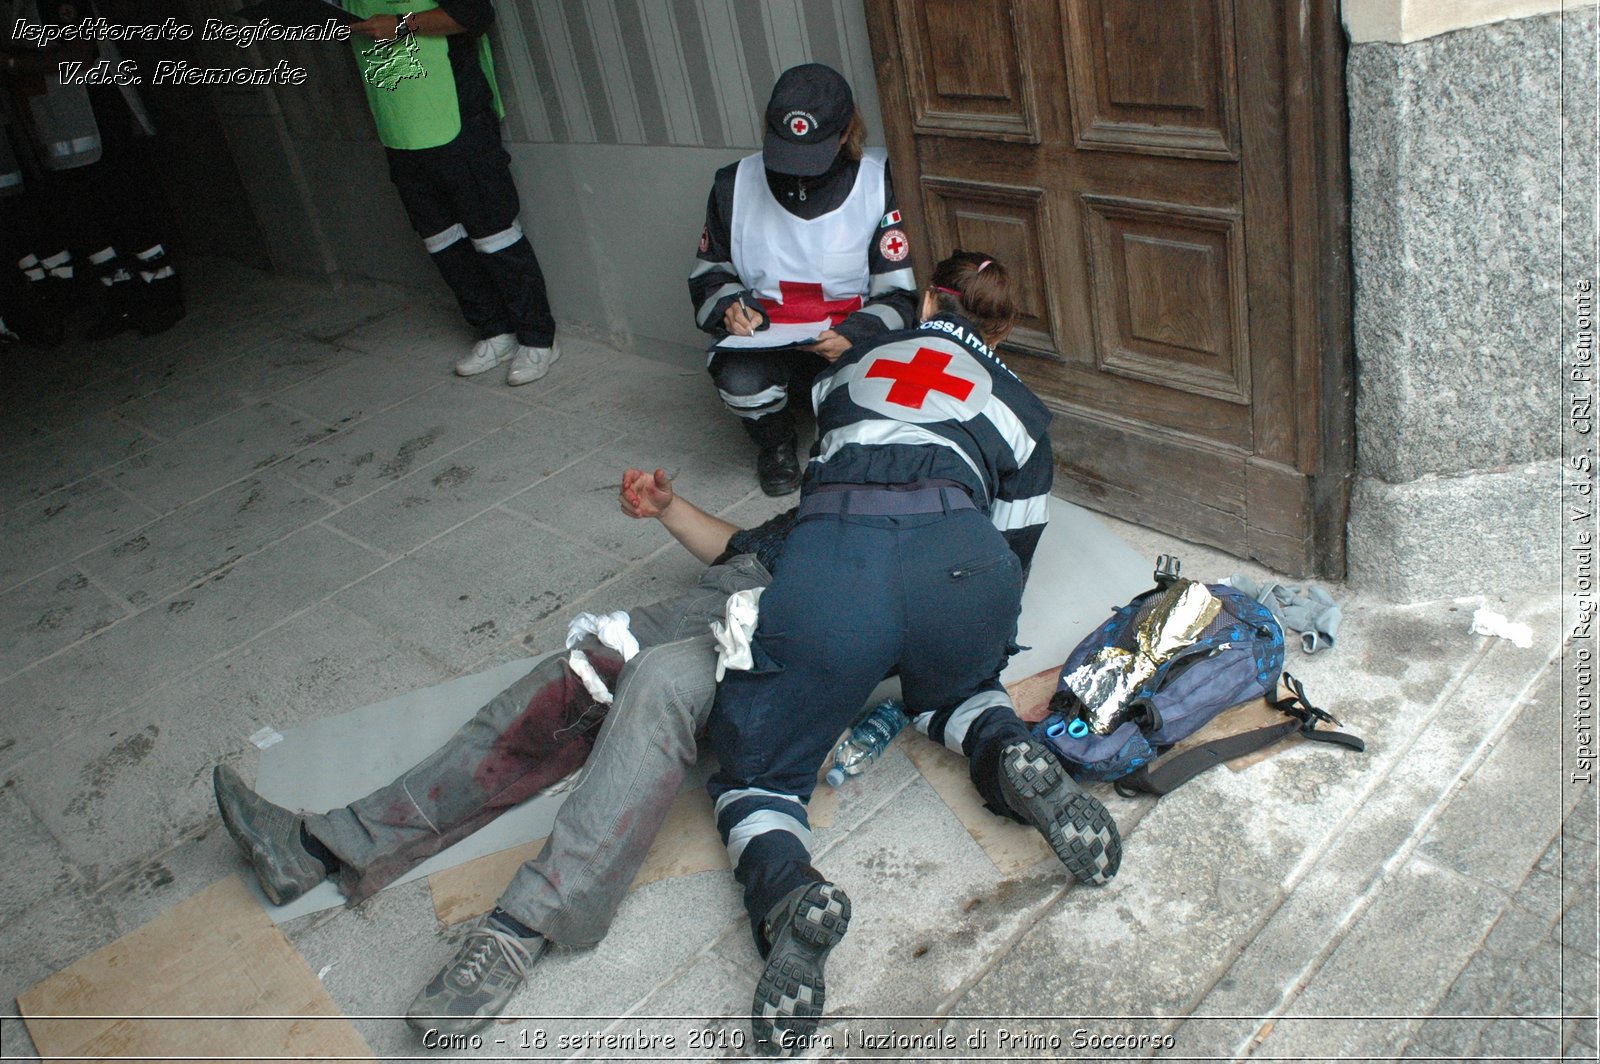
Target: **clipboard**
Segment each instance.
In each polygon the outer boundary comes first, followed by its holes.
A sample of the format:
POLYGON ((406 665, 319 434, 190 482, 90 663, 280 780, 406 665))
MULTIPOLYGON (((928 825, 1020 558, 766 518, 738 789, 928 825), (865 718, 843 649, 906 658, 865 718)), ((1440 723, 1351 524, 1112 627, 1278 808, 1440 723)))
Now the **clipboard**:
POLYGON ((798 348, 817 343, 821 333, 833 327, 830 319, 824 319, 816 322, 790 323, 774 323, 750 336, 729 335, 713 345, 712 351, 774 351, 798 348))

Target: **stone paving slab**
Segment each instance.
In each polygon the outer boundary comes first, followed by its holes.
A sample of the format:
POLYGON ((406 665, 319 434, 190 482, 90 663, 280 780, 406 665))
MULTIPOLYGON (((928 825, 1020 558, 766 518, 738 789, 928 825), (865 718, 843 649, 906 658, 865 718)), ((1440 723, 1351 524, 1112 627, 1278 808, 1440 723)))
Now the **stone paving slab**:
POLYGON ((342 429, 379 413, 440 384, 439 375, 398 369, 392 362, 367 354, 352 351, 336 365, 311 380, 285 388, 274 395, 274 401, 342 429))
POLYGON ((326 529, 312 525, 196 587, 122 621, 42 665, 36 665, 0 684, 0 700, 11 709, 0 721, 0 767, 81 736, 81 730, 111 716, 156 687, 168 683, 328 596, 331 592, 383 563, 379 556, 326 529))
POLYGON ((111 590, 132 608, 143 608, 213 575, 330 513, 335 505, 287 481, 274 470, 269 469, 227 485, 140 528, 127 537, 86 554, 77 562, 99 585, 111 590))
POLYGON ((91 415, 51 434, 12 448, 0 458, 0 507, 9 512, 75 483, 95 472, 108 469, 127 459, 141 456, 158 441, 128 423, 109 417, 91 415))
POLYGON ((1396 1054, 1435 1002, 1438 987, 1471 958, 1507 899, 1497 890, 1415 856, 1389 879, 1361 921, 1351 930, 1288 1012, 1277 1020, 1261 1051, 1278 1056, 1381 1057, 1396 1054), (1374 1019, 1341 1019, 1350 1015, 1379 1017, 1374 1019))
POLYGON ((476 660, 529 624, 564 609, 586 589, 622 570, 623 561, 562 537, 518 515, 496 508, 454 530, 447 541, 430 543, 338 595, 334 601, 440 661, 459 667, 476 660))
POLYGON ((398 480, 418 466, 444 456, 498 428, 529 415, 525 406, 497 396, 486 398, 465 385, 445 381, 336 434, 316 442, 285 462, 283 472, 292 480, 345 504, 398 480))
POLYGON ((85 576, 82 567, 68 563, 0 594, 0 677, 11 676, 39 660, 47 658, 115 623, 132 611, 85 576))
POLYGON ((0 927, 6 926, 57 891, 77 883, 79 878, 67 855, 46 826, 26 803, 12 779, 0 787, 0 847, 8 857, 0 865, 0 927))
POLYGON ((509 505, 510 501, 604 445, 610 437, 606 432, 556 414, 525 418, 416 469, 386 487, 342 509, 329 523, 362 541, 394 555, 403 554, 502 503, 536 517, 540 508, 509 505))
POLYGON ((150 695, 81 738, 17 768, 14 782, 87 876, 97 880, 161 848, 164 843, 215 822, 210 773, 217 763, 229 763, 253 779, 255 756, 247 738, 265 726, 282 732, 303 723, 446 680, 449 674, 416 652, 404 648, 368 622, 327 602, 284 623, 225 657, 150 695))
POLYGON ((271 466, 334 432, 328 425, 268 401, 242 408, 149 449, 119 464, 109 475, 111 482, 161 513, 167 513, 211 491, 271 466))
POLYGON ((115 408, 116 415, 158 437, 169 438, 203 425, 233 410, 268 397, 290 385, 328 370, 349 356, 348 352, 328 344, 296 336, 270 341, 235 357, 225 357, 187 376, 140 397, 124 402, 115 408))
POLYGON ((52 493, 11 509, 0 516, 0 539, 6 547, 0 554, 0 590, 7 590, 64 561, 69 561, 153 521, 158 514, 97 476, 90 476, 52 493))
POLYGON ((1508 892, 1515 891, 1561 827, 1564 817, 1563 800, 1571 789, 1564 784, 1558 758, 1562 729, 1559 671, 1551 669, 1509 728, 1495 740, 1486 758, 1458 790, 1417 850, 1418 854, 1508 892))

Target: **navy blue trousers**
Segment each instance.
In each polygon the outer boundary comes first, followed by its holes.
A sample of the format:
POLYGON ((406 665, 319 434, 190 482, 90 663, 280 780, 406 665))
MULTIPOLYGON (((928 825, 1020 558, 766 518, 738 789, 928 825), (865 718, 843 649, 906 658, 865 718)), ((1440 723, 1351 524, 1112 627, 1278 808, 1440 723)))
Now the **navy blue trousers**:
POLYGON ((997 780, 1002 746, 1028 736, 998 678, 1014 645, 1021 594, 1020 562, 988 519, 975 509, 938 514, 880 517, 819 514, 802 518, 786 541, 772 583, 760 600, 751 671, 729 671, 719 688, 707 735, 721 766, 708 785, 754 930, 771 908, 795 887, 822 877, 811 865, 805 809, 825 757, 883 676, 898 670, 907 708, 931 737, 968 756, 973 782, 992 809, 1006 811, 997 780))

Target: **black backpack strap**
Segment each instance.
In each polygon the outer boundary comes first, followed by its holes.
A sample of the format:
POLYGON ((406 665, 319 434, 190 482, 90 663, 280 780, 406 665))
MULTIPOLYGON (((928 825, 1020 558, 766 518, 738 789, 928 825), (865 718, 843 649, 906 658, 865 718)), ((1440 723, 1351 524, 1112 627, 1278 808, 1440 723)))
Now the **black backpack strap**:
POLYGON ((1365 752, 1364 740, 1347 733, 1318 729, 1319 722, 1326 722, 1342 728, 1342 723, 1329 713, 1310 703, 1300 682, 1286 671, 1282 675, 1283 681, 1292 694, 1284 698, 1272 700, 1270 704, 1281 711, 1294 717, 1299 721, 1301 733, 1307 740, 1341 745, 1356 752, 1365 752))
POLYGON ((1335 718, 1306 700, 1302 684, 1286 672, 1282 678, 1293 694, 1285 698, 1273 700, 1269 703, 1292 718, 1283 723, 1215 740, 1184 752, 1155 767, 1144 766, 1116 781, 1114 787, 1124 798, 1144 793, 1160 796, 1165 795, 1215 765, 1247 755, 1297 733, 1309 740, 1340 745, 1358 752, 1364 751, 1364 741, 1347 733, 1317 729, 1318 721, 1340 724, 1335 718))

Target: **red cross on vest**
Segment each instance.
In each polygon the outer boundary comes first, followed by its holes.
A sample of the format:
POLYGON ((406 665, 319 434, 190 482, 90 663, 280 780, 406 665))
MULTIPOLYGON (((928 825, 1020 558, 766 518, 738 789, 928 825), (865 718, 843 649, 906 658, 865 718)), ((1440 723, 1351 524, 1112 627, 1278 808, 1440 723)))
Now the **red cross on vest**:
POLYGON ((887 256, 897 261, 902 254, 906 245, 904 239, 898 235, 894 235, 889 237, 885 244, 885 249, 887 256))
POLYGON ((865 373, 865 378, 887 378, 894 381, 886 396, 888 402, 920 410, 931 390, 949 395, 962 402, 973 392, 974 382, 943 372, 954 358, 948 353, 921 347, 908 363, 889 359, 880 359, 865 373))
POLYGON ((859 295, 837 300, 825 300, 821 284, 781 281, 779 285, 781 296, 779 301, 764 299, 760 301, 773 324, 795 324, 819 321, 826 318, 836 325, 861 308, 862 303, 859 295))

